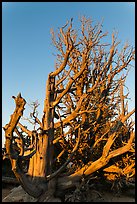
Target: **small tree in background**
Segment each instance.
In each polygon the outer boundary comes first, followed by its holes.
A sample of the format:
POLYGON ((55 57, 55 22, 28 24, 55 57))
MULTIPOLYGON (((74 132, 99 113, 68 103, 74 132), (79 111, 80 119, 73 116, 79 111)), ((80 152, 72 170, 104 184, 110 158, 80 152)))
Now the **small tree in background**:
POLYGON ((128 111, 128 93, 124 93, 125 82, 131 63, 134 59, 135 50, 126 43, 120 51, 117 49, 119 44, 116 33, 112 33, 112 41, 110 45, 102 42, 107 33, 102 33, 102 24, 100 23, 93 25, 91 19, 87 19, 83 16, 80 20, 81 24, 81 28, 79 32, 73 28, 72 19, 64 26, 60 28, 56 38, 54 31, 51 29, 53 43, 57 49, 57 60, 55 70, 48 75, 44 105, 43 116, 41 121, 38 119, 36 111, 38 104, 34 103, 34 110, 31 116, 40 128, 33 130, 28 130, 24 125, 20 123, 20 119, 23 115, 24 108, 26 103, 25 99, 20 94, 14 98, 16 106, 9 123, 4 127, 6 142, 6 150, 12 165, 12 169, 15 175, 26 192, 42 201, 48 196, 52 196, 57 192, 77 186, 83 178, 89 180, 96 174, 106 178, 112 182, 119 178, 123 178, 127 180, 135 175, 135 163, 134 159, 135 153, 135 148, 134 144, 135 133, 133 128, 134 122, 128 119, 136 110, 128 111), (22 132, 25 132, 27 139, 29 136, 29 145, 24 145, 22 132), (23 161, 30 161, 26 173, 22 167, 23 161), (15 143, 15 137, 17 138, 15 143))

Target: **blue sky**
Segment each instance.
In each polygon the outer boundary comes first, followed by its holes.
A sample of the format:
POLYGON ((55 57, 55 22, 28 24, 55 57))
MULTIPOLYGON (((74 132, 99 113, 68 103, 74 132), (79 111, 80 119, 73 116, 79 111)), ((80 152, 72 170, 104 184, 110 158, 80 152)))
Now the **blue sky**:
MULTIPOLYGON (((135 2, 7 2, 3 2, 2 5, 2 127, 6 125, 10 120, 10 116, 13 112, 15 105, 12 96, 16 96, 20 91, 28 103, 32 101, 38 100, 40 104, 38 111, 39 111, 39 118, 41 118, 43 113, 43 104, 45 96, 45 90, 46 80, 49 72, 54 71, 55 58, 53 54, 54 48, 51 43, 50 29, 52 28, 56 30, 67 22, 66 21, 73 17, 74 26, 78 25, 80 16, 84 15, 87 17, 91 17, 95 22, 99 22, 104 18, 103 27, 103 32, 108 31, 109 33, 108 41, 111 43, 111 34, 114 29, 118 31, 118 36, 122 46, 126 40, 127 41, 134 46, 135 44, 135 2)), ((135 71, 133 67, 127 79, 127 86, 129 87, 131 100, 129 103, 129 109, 133 109, 135 105, 135 71)), ((26 105, 26 109, 24 113, 26 116, 29 110, 30 110, 28 105, 26 105)), ((4 131, 2 130, 3 137, 2 138, 2 143, 4 143, 4 131)))

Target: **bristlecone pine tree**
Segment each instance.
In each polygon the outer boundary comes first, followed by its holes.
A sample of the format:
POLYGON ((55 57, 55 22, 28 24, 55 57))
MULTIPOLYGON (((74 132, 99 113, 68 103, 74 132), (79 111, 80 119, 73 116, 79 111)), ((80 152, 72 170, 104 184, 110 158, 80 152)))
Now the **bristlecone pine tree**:
POLYGON ((118 178, 124 178, 127 180, 135 175, 135 133, 133 127, 134 123, 129 117, 134 114, 135 110, 128 112, 128 93, 124 93, 126 89, 125 82, 129 69, 133 64, 135 52, 134 48, 126 44, 118 51, 119 44, 116 31, 112 33, 112 41, 108 44, 101 42, 109 33, 102 33, 102 23, 98 23, 93 26, 93 22, 83 16, 80 20, 81 26, 81 30, 75 30, 72 23, 73 19, 67 22, 66 25, 60 28, 57 37, 52 29, 51 31, 53 43, 57 49, 57 61, 55 66, 55 70, 48 75, 42 121, 39 120, 36 113, 37 104, 34 103, 34 110, 31 116, 40 127, 34 130, 29 130, 20 122, 26 102, 20 93, 17 97, 13 96, 16 106, 8 124, 4 126, 6 142, 5 141, 6 152, 11 162, 13 172, 25 191, 32 196, 42 200, 49 196, 53 196, 57 192, 77 186, 84 177, 84 179, 93 177, 96 173, 113 182, 118 178), (29 143, 24 143, 24 139, 23 132, 25 132, 27 139, 29 136, 29 143), (24 167, 27 162, 27 169, 24 167))

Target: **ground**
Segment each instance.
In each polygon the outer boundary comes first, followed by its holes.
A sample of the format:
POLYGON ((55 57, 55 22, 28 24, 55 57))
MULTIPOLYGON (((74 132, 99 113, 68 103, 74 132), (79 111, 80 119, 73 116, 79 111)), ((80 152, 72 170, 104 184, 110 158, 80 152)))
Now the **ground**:
MULTIPOLYGON (((79 192, 75 193, 75 196, 71 194, 70 195, 68 194, 65 196, 66 200, 66 202, 81 202, 81 198, 83 200, 85 195, 87 195, 87 201, 85 202, 135 202, 135 189, 129 189, 128 191, 120 192, 122 193, 114 192, 106 191, 106 189, 104 190, 97 191, 93 189, 86 192, 83 192, 83 196, 80 195, 79 192), (79 195, 81 196, 78 196, 79 195)), ((11 189, 15 188, 18 189, 17 185, 16 187, 11 185, 6 184, 6 185, 3 186, 2 191, 2 200, 12 192, 14 191, 11 189)), ((25 202, 22 198, 22 201, 18 201, 21 202, 25 202)), ((11 202, 13 202, 12 199, 8 201, 11 202)), ((36 201, 31 201, 34 202, 36 201)), ((15 202, 17 202, 16 200, 15 202)))

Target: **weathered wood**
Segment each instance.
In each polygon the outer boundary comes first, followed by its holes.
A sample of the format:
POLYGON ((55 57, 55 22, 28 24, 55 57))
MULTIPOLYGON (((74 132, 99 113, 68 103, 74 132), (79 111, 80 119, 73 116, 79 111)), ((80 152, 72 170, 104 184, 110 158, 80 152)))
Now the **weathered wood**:
POLYGON ((113 32, 112 37, 112 42, 109 50, 105 50, 105 44, 101 44, 101 39, 108 34, 101 34, 101 25, 97 24, 95 27, 91 26, 91 20, 84 17, 81 20, 81 38, 77 37, 76 30, 72 29, 72 20, 59 30, 57 42, 53 31, 52 34, 52 39, 55 46, 59 52, 55 71, 49 73, 46 85, 46 89, 42 121, 39 120, 36 113, 37 103, 34 107, 33 113, 31 115, 35 123, 33 131, 29 130, 19 121, 22 115, 26 101, 22 98, 20 93, 17 97, 14 97, 16 105, 14 113, 11 116, 10 122, 4 127, 6 140, 6 152, 11 162, 13 171, 16 177, 26 192, 42 201, 46 201, 52 197, 55 192, 77 186, 83 177, 89 177, 94 173, 104 168, 111 161, 113 166, 120 156, 124 167, 125 157, 129 158, 125 162, 131 163, 128 169, 129 172, 134 174, 134 159, 130 159, 134 154, 134 132, 131 127, 133 126, 126 121, 136 111, 134 110, 126 114, 124 103, 124 99, 127 99, 127 95, 123 95, 126 74, 120 77, 120 74, 127 69, 134 57, 134 49, 124 51, 128 48, 125 46, 119 54, 117 50, 118 43, 113 32), (25 147, 24 139, 21 133, 25 132, 29 139, 29 145, 25 147), (23 165, 26 160, 28 165, 24 173, 23 165), (72 162, 72 167, 68 167, 69 162, 72 162), (18 127, 23 131, 19 133, 18 127), (36 130, 36 122, 39 127, 36 130), (17 136, 14 136, 15 132, 17 136))
POLYGON ((2 183, 13 184, 20 184, 18 180, 15 178, 2 176, 2 183))

